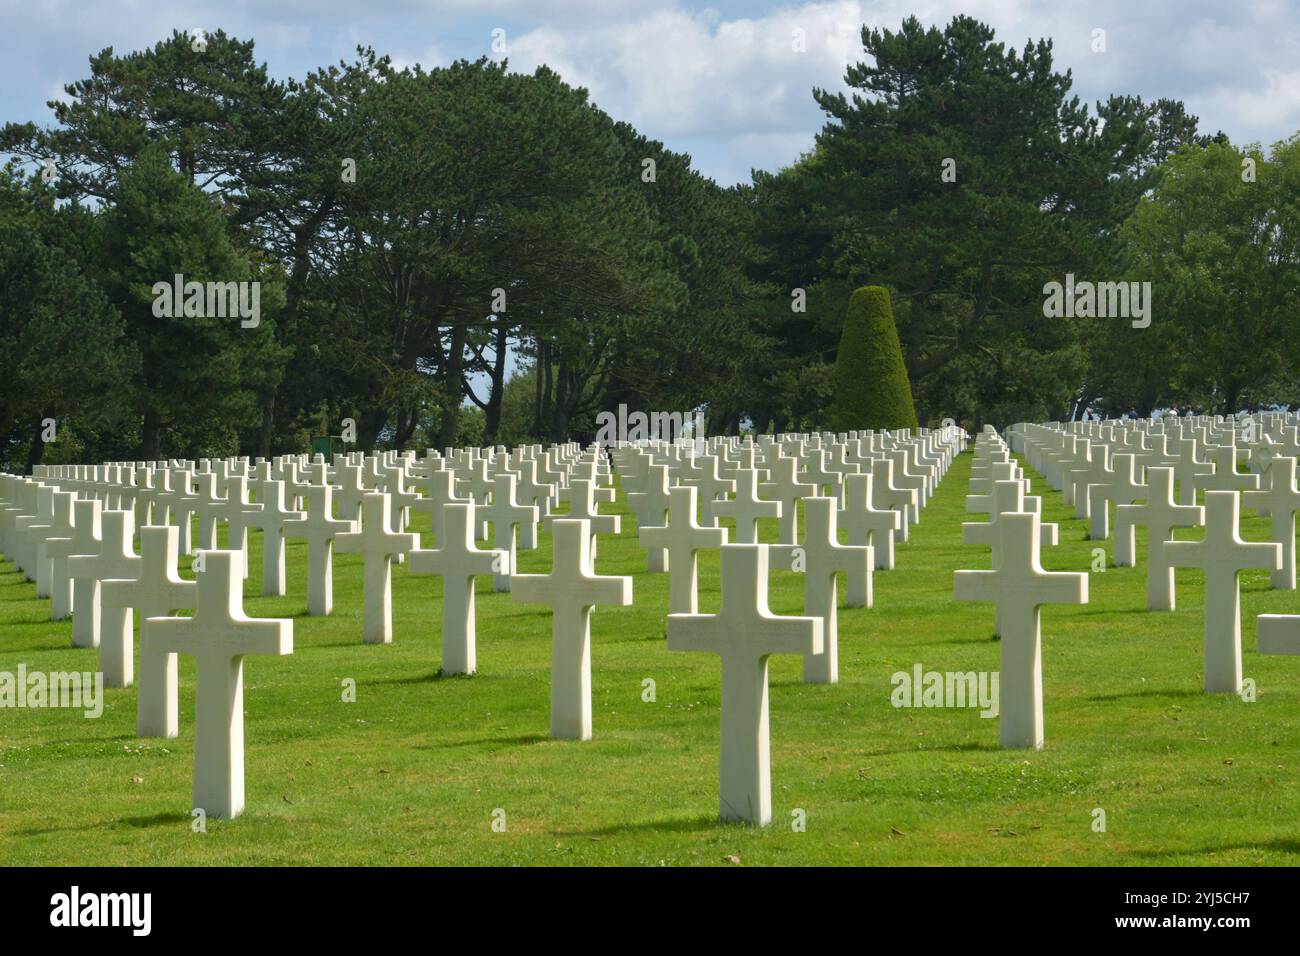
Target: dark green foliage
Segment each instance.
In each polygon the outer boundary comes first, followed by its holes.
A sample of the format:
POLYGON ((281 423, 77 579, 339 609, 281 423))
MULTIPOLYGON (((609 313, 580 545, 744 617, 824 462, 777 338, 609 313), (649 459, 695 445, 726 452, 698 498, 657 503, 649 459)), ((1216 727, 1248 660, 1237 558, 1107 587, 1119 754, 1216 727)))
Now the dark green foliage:
MULTIPOLYGON (((51 460, 72 443, 74 434, 92 432, 111 424, 134 361, 124 337, 123 320, 89 270, 87 261, 96 243, 97 223, 85 210, 74 205, 56 209, 53 191, 36 180, 27 183, 8 168, 0 170, 0 469, 21 471, 41 461, 48 445, 42 440, 43 420, 55 420, 51 460)), ((104 451, 120 451, 110 441, 104 451)))
POLYGON ((829 424, 832 430, 838 432, 869 429, 880 430, 915 428, 918 424, 909 381, 892 312, 889 291, 881 286, 866 286, 856 290, 850 299, 843 325, 834 371, 834 395, 829 424))
POLYGON ((850 94, 814 91, 828 121, 804 159, 778 174, 757 174, 759 237, 768 251, 761 270, 780 288, 787 309, 771 327, 773 364, 817 362, 835 345, 824 326, 790 320, 788 292, 804 287, 811 303, 819 288, 846 298, 826 315, 840 315, 849 290, 867 281, 885 281, 894 290, 898 330, 922 419, 936 423, 943 416, 997 422, 1067 415, 1087 372, 1080 341, 1096 329, 1042 319, 1042 285, 1070 271, 1081 277, 1114 275, 1115 234, 1138 200, 1158 177, 1158 165, 1179 145, 1197 141, 1196 120, 1175 103, 1116 96, 1098 105, 1095 115, 1070 92, 1071 76, 1055 67, 1051 41, 1030 41, 1020 51, 998 42, 990 26, 960 15, 944 26, 927 27, 910 17, 896 30, 863 28, 863 60, 846 70, 850 94))
POLYGON ((1261 169, 1260 183, 1228 190, 1238 157, 1220 135, 1206 163, 1168 157, 1210 144, 1179 102, 1114 95, 1089 111, 1054 64, 1050 41, 1008 49, 987 25, 962 15, 937 28, 908 17, 897 30, 862 30, 863 58, 845 73, 852 95, 813 91, 828 121, 803 159, 779 173, 755 172, 754 185, 723 188, 693 170, 691 160, 604 113, 546 66, 524 75, 484 58, 432 69, 400 68, 373 51, 280 84, 255 60, 253 43, 214 32, 202 46, 180 32, 140 52, 97 52, 46 130, 26 121, 0 127, 0 148, 33 170, 52 163, 55 184, 4 182, 0 216, 22 242, 0 238, 0 437, 8 462, 37 455, 35 422, 55 416, 86 458, 302 452, 311 434, 338 434, 342 418, 355 418, 362 448, 559 439, 591 431, 600 410, 704 411, 711 433, 914 423, 908 380, 921 421, 1006 422, 1069 416, 1084 407, 1142 411, 1171 400, 1214 411, 1295 399, 1295 208, 1295 146, 1261 169), (1114 320, 1044 319, 1042 286, 1071 272, 1083 280, 1156 280, 1160 302, 1154 327, 1135 331, 1114 320), (871 343, 840 324, 855 288, 870 280, 892 289, 892 338, 907 370, 896 399, 861 397, 864 359, 831 362, 871 343), (260 328, 151 316, 149 289, 178 272, 197 280, 262 282, 260 328))

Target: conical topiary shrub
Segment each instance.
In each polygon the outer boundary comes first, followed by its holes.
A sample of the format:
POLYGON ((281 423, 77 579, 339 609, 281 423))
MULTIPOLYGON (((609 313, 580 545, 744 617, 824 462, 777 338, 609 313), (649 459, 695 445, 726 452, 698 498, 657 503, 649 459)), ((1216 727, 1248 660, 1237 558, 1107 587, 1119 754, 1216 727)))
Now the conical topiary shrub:
POLYGON ((918 424, 909 381, 893 316, 889 292, 882 286, 865 286, 854 291, 848 306, 838 349, 834 374, 834 391, 830 411, 830 428, 838 433, 855 430, 915 428, 918 424))

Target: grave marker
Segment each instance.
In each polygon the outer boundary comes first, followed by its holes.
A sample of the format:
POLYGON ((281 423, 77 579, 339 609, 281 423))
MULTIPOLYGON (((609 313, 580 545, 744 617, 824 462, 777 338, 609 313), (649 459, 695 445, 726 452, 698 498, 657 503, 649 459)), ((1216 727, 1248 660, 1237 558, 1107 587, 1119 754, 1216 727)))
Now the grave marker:
POLYGON ((667 638, 669 650, 718 653, 722 665, 720 787, 720 813, 722 820, 767 825, 771 819, 768 659, 774 653, 820 654, 823 648, 822 621, 815 617, 789 617, 773 615, 768 608, 768 545, 722 544, 722 605, 718 614, 670 614, 668 620, 667 638))
POLYGON ((202 571, 198 573, 196 607, 193 618, 157 617, 149 619, 141 649, 153 655, 184 654, 194 655, 196 671, 195 708, 195 764, 193 806, 202 809, 208 817, 232 819, 242 814, 245 801, 244 750, 243 659, 247 654, 290 655, 293 649, 292 620, 275 619, 250 619, 243 611, 241 553, 237 551, 205 551, 202 571))

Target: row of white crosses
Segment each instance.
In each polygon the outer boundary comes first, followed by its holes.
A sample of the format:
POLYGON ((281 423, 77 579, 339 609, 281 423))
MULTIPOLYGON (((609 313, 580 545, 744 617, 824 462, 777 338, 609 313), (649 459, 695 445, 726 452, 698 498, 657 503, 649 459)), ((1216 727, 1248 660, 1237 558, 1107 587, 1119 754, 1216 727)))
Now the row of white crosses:
MULTIPOLYGON (((442 620, 445 633, 445 666, 449 673, 474 671, 472 575, 491 570, 506 581, 513 561, 513 534, 503 550, 480 551, 467 538, 469 518, 456 507, 450 481, 438 481, 439 475, 452 476, 447 472, 428 471, 434 500, 445 490, 432 515, 441 549, 421 552, 417 536, 392 531, 391 502, 403 500, 401 473, 374 458, 369 470, 386 480, 391 492, 364 492, 357 501, 364 523, 334 518, 330 505, 333 485, 310 484, 298 488, 308 503, 305 515, 288 509, 284 482, 270 478, 270 464, 258 463, 256 480, 262 501, 251 502, 246 475, 226 475, 226 508, 213 510, 213 517, 224 516, 230 524, 231 547, 247 551, 247 528, 260 527, 265 533, 264 592, 283 593, 283 536, 307 537, 309 574, 308 605, 312 613, 329 614, 331 602, 331 545, 337 536, 339 550, 363 553, 365 584, 364 640, 381 644, 391 640, 391 562, 409 553, 416 556, 415 570, 444 575, 447 582, 447 608, 442 620), (454 526, 443 531, 447 511, 454 526), (463 588, 469 596, 457 598, 463 588)), ((88 583, 133 574, 130 521, 135 511, 119 511, 108 537, 118 545, 81 559, 81 571, 88 583)), ((513 497, 514 473, 498 473, 491 482, 496 497, 483 510, 497 520, 498 534, 525 519, 537 520, 537 506, 519 506, 513 497)), ((130 685, 130 618, 116 612, 103 648, 112 685, 130 685)), ((365 466, 351 463, 341 467, 344 492, 365 486, 358 483, 365 466)), ((99 602, 93 602, 82 619, 91 620, 90 610, 99 611, 99 602)), ((550 496, 544 487, 533 498, 550 496)), ((131 501, 138 506, 144 499, 137 494, 131 501)), ((473 510, 473 498, 464 502, 473 510)))
MULTIPOLYGON (((1019 425, 1010 430, 1013 443, 1064 492, 1074 494, 1077 515, 1090 518, 1092 538, 1106 538, 1108 503, 1115 503, 1115 565, 1132 567, 1137 563, 1135 527, 1147 528, 1147 609, 1172 610, 1175 606, 1175 567, 1198 567, 1205 573, 1204 686, 1207 692, 1241 692, 1240 572, 1251 569, 1271 570, 1270 586, 1294 591, 1296 515, 1300 510, 1300 490, 1296 486, 1296 456, 1300 454, 1300 437, 1293 416, 1272 413, 1238 419, 1196 418, 1125 421, 1117 423, 1073 423, 1067 426, 1019 425), (1270 542, 1246 542, 1240 536, 1240 512, 1243 504, 1270 518, 1270 542), (1173 528, 1206 528, 1201 540, 1173 540, 1173 528), (1251 471, 1238 470, 1241 459, 1248 460, 1251 471), (1081 494, 1086 495, 1087 509, 1078 509, 1081 494), (1206 504, 1194 504, 1200 491, 1206 504)), ((1300 615, 1259 615, 1259 647, 1262 653, 1300 653, 1300 615)))
MULTIPOLYGON (((140 527, 140 555, 133 551, 138 499, 129 508, 105 510, 100 499, 75 500, 75 523, 67 538, 49 538, 36 550, 65 561, 75 597, 73 645, 100 649, 100 669, 108 686, 125 688, 134 684, 133 616, 141 616, 140 670, 137 700, 137 734, 142 737, 175 737, 179 734, 177 653, 193 654, 196 660, 195 766, 192 806, 215 818, 235 818, 244 808, 243 656, 254 653, 289 654, 292 650, 292 621, 248 619, 242 604, 243 554, 237 551, 204 551, 195 565, 197 583, 179 577, 180 529, 165 524, 140 527), (194 608, 193 617, 168 617, 174 610, 194 608)), ((23 479, 0 475, 0 502, 6 510, 25 497, 23 479)), ((36 526, 12 514, 0 546, 9 556, 23 550, 15 539, 22 528, 36 526)))
MULTIPOLYGON (((636 449, 623 452, 624 479, 634 486, 628 501, 641 518, 640 541, 650 551, 650 569, 667 568, 670 577, 669 649, 710 651, 721 655, 723 672, 720 784, 721 818, 765 825, 771 818, 769 720, 767 660, 772 653, 802 654, 806 682, 834 683, 839 678, 836 645, 836 572, 845 571, 858 604, 871 606, 871 574, 875 561, 872 545, 839 545, 837 531, 838 506, 845 501, 856 531, 891 546, 896 532, 904 531, 933 484, 922 474, 908 489, 899 489, 890 479, 894 464, 906 475, 908 452, 878 460, 890 492, 906 491, 912 512, 875 511, 870 500, 872 473, 862 474, 840 454, 835 459, 844 469, 831 468, 824 452, 804 457, 805 471, 799 472, 799 460, 770 445, 766 449, 740 448, 732 478, 721 479, 724 452, 707 460, 696 476, 687 471, 680 486, 669 486, 670 462, 638 463, 636 449), (773 616, 767 606, 768 569, 773 560, 783 567, 801 567, 805 574, 805 617, 773 616), (717 615, 697 614, 697 553, 704 548, 721 549, 722 607, 717 615), (758 544, 757 521, 763 518, 779 518, 779 545, 758 544), (718 517, 734 517, 740 543, 727 544, 727 529, 716 526, 718 517), (697 495, 713 497, 720 491, 724 498, 705 507, 703 523, 697 511, 697 495), (797 507, 803 504, 807 529, 803 545, 798 544, 797 507), (767 481, 759 485, 758 460, 769 465, 767 481), (736 499, 725 500, 726 490, 736 491, 736 499), (768 501, 759 497, 758 490, 768 491, 768 501), (646 518, 666 523, 645 525, 646 518), (731 490, 717 482, 732 481, 731 490)), ((960 448, 955 430, 945 434, 935 467, 943 470, 960 448)))
MULTIPOLYGON (((365 640, 391 640, 391 564, 409 553, 411 570, 444 578, 444 668, 474 671, 473 577, 490 572, 522 601, 549 604, 553 614, 552 734, 583 740, 591 737, 590 612, 598 603, 630 604, 631 578, 596 576, 592 563, 597 533, 618 533, 617 517, 598 514, 598 503, 614 496, 603 455, 567 447, 541 455, 520 450, 519 474, 472 454, 402 464, 390 457, 336 460, 332 478, 322 462, 216 462, 47 469, 38 480, 0 479, 0 536, 12 524, 21 540, 38 545, 24 566, 45 567, 45 550, 68 563, 69 603, 83 606, 73 625, 83 644, 100 646, 102 666, 114 687, 132 684, 132 613, 141 615, 140 735, 175 735, 178 726, 175 652, 193 652, 199 660, 195 804, 215 816, 235 816, 243 807, 242 655, 290 652, 290 621, 249 621, 243 612, 240 581, 246 575, 247 531, 254 527, 264 532, 263 592, 284 594, 284 538, 308 540, 310 611, 327 615, 331 608, 331 545, 363 554, 366 582, 365 640), (521 526, 535 545, 538 515, 561 494, 570 502, 570 516, 548 520, 554 532, 553 570, 547 575, 514 575, 514 531, 521 526), (177 567, 185 534, 167 521, 189 522, 191 514, 199 521, 198 585, 180 578, 177 567), (418 536, 401 531, 407 507, 430 506, 438 548, 419 549, 418 536), (480 550, 473 540, 483 532, 475 509, 496 527, 498 549, 480 550), (228 551, 215 551, 217 521, 228 523, 228 551), (163 616, 190 603, 196 606, 193 619, 163 616), (425 495, 406 491, 407 466, 425 495), (514 497, 522 477, 530 505, 514 497), (137 522, 140 526, 141 555, 132 548, 137 522), (468 495, 459 501, 453 491, 461 480, 468 495), (334 517, 334 492, 346 518, 334 517), (61 517, 75 509, 83 521, 61 517)), ((810 543, 780 550, 783 562, 807 551, 806 604, 817 609, 818 640, 801 646, 809 679, 835 681, 835 657, 822 654, 821 622, 834 623, 834 572, 848 568, 866 586, 860 602, 870 606, 871 546, 840 546, 836 540, 837 498, 813 494, 806 503, 810 543), (834 563, 836 552, 852 556, 847 565, 834 563)), ((872 507, 871 479, 839 451, 808 454, 801 447, 821 439, 804 435, 789 447, 802 455, 813 491, 829 490, 847 505, 849 520, 892 547, 894 533, 906 531, 907 514, 872 507)), ((885 490, 914 511, 940 475, 958 449, 951 435, 906 447, 870 440, 869 447, 890 456, 869 459, 885 480, 885 490), (894 465, 911 487, 899 489, 891 479, 894 465)), ((682 462, 691 484, 666 490, 689 510, 688 530, 726 532, 693 524, 697 493, 727 514, 727 495, 740 485, 755 493, 760 472, 742 467, 722 448, 711 463, 682 462), (723 460, 737 478, 722 478, 723 460)), ((733 819, 735 765, 735 716, 724 717, 723 815, 733 819)), ((745 708, 765 745, 750 750, 766 781, 766 678, 760 711, 745 708)), ((748 495, 753 538, 759 517, 777 517, 779 503, 748 495)), ((770 794, 764 783, 764 799, 738 818, 767 822, 770 794)), ((695 611, 694 550, 677 563, 692 572, 685 607, 695 611)), ((761 460, 785 457, 769 443, 761 460)), ((766 617, 764 578, 759 618, 766 617)))
POLYGON ((670 574, 670 613, 696 613, 699 551, 726 545, 729 529, 720 526, 719 518, 733 518, 737 543, 757 544, 761 519, 777 519, 779 541, 770 558, 772 565, 805 573, 805 613, 823 618, 823 649, 805 660, 805 681, 834 684, 838 679, 836 574, 846 573, 848 606, 871 607, 873 569, 894 567, 894 536, 902 537, 961 446, 955 428, 910 439, 879 435, 767 441, 717 440, 683 457, 681 445, 629 446, 614 451, 631 507, 638 515, 640 544, 647 549, 649 569, 670 574), (808 526, 804 542, 799 544, 798 512, 803 506, 808 526), (839 526, 845 527, 850 545, 839 545, 839 526), (895 467, 905 486, 895 484, 895 467))
POLYGON ((1053 603, 1085 604, 1088 600, 1088 574, 1045 571, 1041 566, 1041 550, 1045 536, 1049 545, 1058 542, 1057 526, 1041 523, 1041 499, 1025 494, 1031 487, 1010 457, 1009 448, 989 425, 976 439, 967 511, 988 514, 987 522, 963 523, 963 541, 991 548, 992 570, 958 570, 954 577, 955 598, 960 601, 987 601, 995 603, 995 633, 1001 638, 999 729, 1000 745, 1005 748, 1042 748, 1044 740, 1041 647, 1041 605, 1053 603))
MULTIPOLYGON (((852 544, 875 547, 874 568, 889 569, 894 563, 894 540, 907 540, 909 526, 918 520, 921 508, 959 447, 941 432, 927 432, 918 439, 877 435, 836 440, 834 436, 783 436, 779 442, 763 435, 757 444, 720 438, 710 451, 691 457, 673 457, 676 447, 623 448, 614 454, 640 528, 664 527, 671 508, 670 491, 676 484, 698 488, 700 527, 716 528, 721 517, 733 519, 738 543, 757 542, 761 519, 777 519, 779 543, 796 546, 799 538, 798 509, 802 500, 827 493, 838 502, 839 522, 852 544)), ((672 570, 663 547, 644 539, 651 570, 672 570)), ((850 605, 865 605, 866 576, 854 576, 849 585, 850 605)))

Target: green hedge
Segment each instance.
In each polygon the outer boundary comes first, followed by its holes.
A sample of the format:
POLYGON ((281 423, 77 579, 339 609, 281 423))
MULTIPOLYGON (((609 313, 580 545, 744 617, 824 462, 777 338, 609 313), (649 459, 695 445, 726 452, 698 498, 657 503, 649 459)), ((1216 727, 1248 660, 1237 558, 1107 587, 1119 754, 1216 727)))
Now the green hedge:
POLYGON ((848 305, 835 365, 834 390, 830 413, 830 428, 838 433, 853 430, 916 428, 918 424, 909 381, 893 316, 889 292, 882 286, 867 286, 855 290, 848 305))

